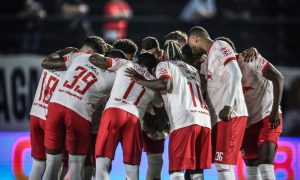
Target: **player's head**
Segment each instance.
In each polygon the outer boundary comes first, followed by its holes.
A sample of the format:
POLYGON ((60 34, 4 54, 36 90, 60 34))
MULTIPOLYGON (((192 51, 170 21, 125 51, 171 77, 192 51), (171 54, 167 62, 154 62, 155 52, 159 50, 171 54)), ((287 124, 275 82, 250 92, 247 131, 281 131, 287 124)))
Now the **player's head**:
POLYGON ((169 40, 165 42, 164 47, 164 60, 183 60, 183 57, 182 52, 180 46, 178 42, 173 40, 169 40))
POLYGON ((166 35, 165 37, 165 41, 172 40, 173 40, 177 41, 180 45, 182 48, 187 42, 187 40, 188 38, 186 33, 182 31, 178 30, 174 31, 173 31, 166 35))
POLYGON ((137 46, 132 40, 128 39, 120 39, 118 40, 113 43, 113 47, 114 49, 118 49, 124 52, 125 53, 127 58, 125 58, 129 60, 133 60, 133 59, 136 54, 138 50, 137 46))
POLYGON ((205 46, 208 40, 210 40, 210 38, 208 32, 203 28, 199 26, 194 26, 196 27, 191 28, 188 35, 188 45, 191 47, 193 54, 202 53, 206 53, 207 49, 206 51, 205 46))
POLYGON ((136 63, 137 63, 142 66, 147 68, 148 72, 150 72, 152 75, 154 72, 155 68, 158 63, 158 62, 154 55, 150 53, 146 52, 145 52, 138 55, 138 59, 136 63))
POLYGON ((109 53, 113 48, 114 47, 110 44, 106 42, 107 51, 106 55, 109 54, 109 53))
POLYGON ((189 64, 196 67, 196 68, 200 68, 202 62, 203 63, 207 58, 208 57, 204 54, 203 53, 193 54, 191 49, 188 45, 187 43, 185 46, 184 45, 182 49, 183 59, 184 61, 189 64))
POLYGON ((115 58, 126 59, 126 55, 123 51, 116 49, 112 49, 107 55, 107 57, 115 58))
POLYGON ((149 36, 142 39, 141 44, 141 53, 148 52, 154 55, 156 59, 159 59, 161 57, 162 53, 158 40, 154 37, 149 36))
POLYGON ((218 40, 224 41, 230 45, 236 54, 236 49, 234 44, 232 40, 227 37, 219 37, 215 39, 215 41, 218 40))
POLYGON ((88 36, 90 37, 86 38, 81 49, 81 51, 83 51, 89 54, 96 53, 102 54, 102 55, 106 54, 107 50, 107 47, 105 41, 101 38, 97 36, 88 36))

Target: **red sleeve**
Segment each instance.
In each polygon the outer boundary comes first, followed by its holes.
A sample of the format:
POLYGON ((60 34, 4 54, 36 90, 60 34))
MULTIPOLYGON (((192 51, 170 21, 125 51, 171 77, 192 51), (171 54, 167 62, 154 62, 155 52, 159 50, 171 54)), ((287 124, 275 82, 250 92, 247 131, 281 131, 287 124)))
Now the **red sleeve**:
POLYGON ((268 68, 269 68, 270 64, 268 61, 263 68, 262 70, 262 74, 264 74, 268 68))
POLYGON ((228 63, 233 60, 236 60, 237 61, 236 57, 231 57, 227 58, 224 62, 224 66, 228 63))

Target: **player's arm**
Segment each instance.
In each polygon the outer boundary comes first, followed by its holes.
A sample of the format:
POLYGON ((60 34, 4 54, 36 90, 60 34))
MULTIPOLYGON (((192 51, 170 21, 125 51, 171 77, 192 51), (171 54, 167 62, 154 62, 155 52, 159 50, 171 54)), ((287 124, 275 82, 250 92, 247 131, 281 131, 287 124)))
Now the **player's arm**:
POLYGON ((67 69, 66 64, 64 58, 65 55, 69 53, 77 52, 80 51, 76 48, 72 47, 67 47, 63 49, 56 52, 52 53, 45 58, 41 64, 42 68, 47 69, 52 69, 56 70, 63 71, 67 69))
POLYGON ((254 47, 250 47, 252 48, 249 48, 245 50, 242 52, 242 56, 244 57, 244 61, 247 62, 251 62, 257 58, 259 54, 256 48, 254 47))
POLYGON ((265 69, 263 73, 263 76, 267 79, 271 81, 272 81, 273 87, 273 102, 272 109, 270 115, 270 119, 272 126, 273 129, 277 128, 280 124, 279 115, 279 111, 278 111, 282 97, 284 82, 284 78, 282 74, 271 64, 269 63, 265 69))
POLYGON ((170 89, 171 87, 172 81, 170 78, 166 77, 162 77, 156 80, 148 80, 146 79, 135 71, 133 68, 129 68, 125 70, 127 76, 133 79, 137 83, 141 85, 151 89, 154 90, 160 91, 164 90, 166 91, 170 89))
POLYGON ((100 54, 96 53, 94 54, 92 54, 89 58, 90 63, 91 63, 97 67, 101 68, 102 69, 106 69, 111 71, 115 71, 117 70, 124 65, 130 62, 132 62, 125 59, 118 58, 114 58, 106 57, 100 54))
POLYGON ((110 63, 110 58, 109 58, 97 53, 92 54, 89 58, 89 62, 96 66, 97 67, 101 68, 102 69, 107 69, 111 66, 110 63))
POLYGON ((225 66, 225 68, 230 75, 228 81, 228 87, 226 90, 224 94, 225 100, 225 105, 223 109, 219 112, 219 115, 220 119, 225 120, 225 121, 230 119, 233 111, 232 107, 233 107, 235 99, 236 99, 238 89, 237 87, 238 83, 240 83, 242 78, 242 74, 238 65, 236 61, 229 61, 225 66))

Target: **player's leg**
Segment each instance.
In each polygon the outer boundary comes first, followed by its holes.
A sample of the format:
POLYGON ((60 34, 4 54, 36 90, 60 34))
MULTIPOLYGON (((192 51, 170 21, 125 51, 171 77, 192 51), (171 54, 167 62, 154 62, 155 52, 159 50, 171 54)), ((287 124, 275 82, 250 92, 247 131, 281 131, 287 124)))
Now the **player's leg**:
POLYGON ((44 174, 44 179, 46 180, 50 180, 57 179, 59 170, 62 164, 62 156, 63 148, 65 141, 65 135, 64 114, 64 107, 58 104, 54 103, 50 103, 48 107, 48 116, 46 121, 45 136, 44 144, 45 144, 47 158, 46 163, 46 170, 44 174))
POLYGON ((161 153, 147 153, 147 159, 148 165, 146 177, 146 180, 160 180, 161 178, 161 174, 163 163, 163 154, 161 153))
POLYGON ((94 157, 95 151, 95 145, 96 141, 97 133, 92 133, 92 137, 91 146, 89 150, 89 152, 86 158, 84 165, 84 179, 89 180, 91 180, 93 176, 94 178, 95 176, 95 155, 94 157))
POLYGON ((44 145, 44 130, 45 120, 43 120, 37 117, 33 116, 31 116, 30 121, 30 135, 32 151, 32 169, 30 173, 29 179, 32 180, 42 180, 42 178, 46 168, 46 157, 44 145))
POLYGON ((209 128, 205 128, 199 125, 194 125, 186 127, 175 130, 170 134, 169 147, 169 166, 170 176, 174 177, 174 179, 184 179, 184 175, 183 170, 189 170, 190 176, 193 179, 199 179, 203 178, 203 170, 201 169, 206 169, 211 167, 211 145, 210 130, 209 128))
POLYGON ((64 180, 64 179, 67 174, 69 169, 68 166, 68 153, 65 148, 63 149, 65 149, 63 155, 62 160, 62 164, 58 174, 58 179, 60 180, 64 180))
POLYGON ((257 161, 258 165, 262 178, 262 179, 275 180, 274 164, 274 160, 276 152, 276 147, 273 143, 269 142, 266 142, 259 146, 259 157, 257 161))
POLYGON ((170 176, 170 180, 184 180, 184 171, 182 170, 178 170, 180 171, 169 171, 170 176))
POLYGON ((190 179, 193 180, 204 180, 204 176, 203 171, 202 169, 197 169, 199 170, 190 170, 188 171, 190 176, 190 179))
POLYGON ((90 148, 91 138, 91 122, 85 119, 73 111, 69 109, 66 108, 66 115, 65 119, 66 129, 66 146, 67 150, 69 153, 69 161, 68 161, 70 172, 70 179, 75 180, 80 180, 84 179, 84 164, 86 156, 88 153, 90 148))
POLYGON ((109 175, 111 163, 114 158, 115 151, 119 142, 120 138, 119 125, 118 126, 119 120, 123 120, 125 116, 126 119, 126 114, 123 113, 123 112, 116 108, 107 108, 103 113, 101 118, 101 122, 99 127, 96 142, 95 152, 96 160, 96 180, 109 180, 109 175))
POLYGON ((262 180, 262 179, 259 168, 256 164, 257 159, 246 159, 248 160, 244 160, 246 165, 247 180, 262 180))
POLYGON ((161 174, 163 163, 163 158, 164 144, 165 140, 154 140, 147 136, 147 135, 144 131, 143 133, 143 149, 147 154, 147 158, 148 166, 146 176, 146 180, 157 180, 161 179, 161 174))
POLYGON ((214 128, 212 136, 213 138, 213 161, 216 167, 218 172, 218 176, 220 180, 235 180, 234 166, 237 162, 237 158, 241 147, 244 134, 247 121, 247 117, 236 117, 238 118, 233 118, 227 122, 223 121, 219 121, 214 128), (220 139, 225 139, 221 142, 220 139))
POLYGON ((204 178, 203 169, 206 169, 211 168, 212 151, 211 150, 211 131, 209 128, 198 126, 192 126, 195 130, 195 136, 196 134, 195 142, 196 146, 194 148, 195 153, 196 165, 193 169, 189 169, 188 171, 191 180, 203 180, 204 178))
POLYGON ((123 126, 121 130, 121 141, 123 153, 123 160, 125 164, 126 174, 126 178, 130 180, 138 180, 139 178, 139 166, 141 159, 143 145, 142 142, 142 132, 139 120, 136 116, 126 112, 126 121, 123 126))
POLYGON ((275 129, 270 129, 271 125, 268 117, 262 121, 263 125, 260 131, 258 145, 258 157, 257 164, 259 168, 262 178, 263 179, 268 179, 272 180, 275 179, 274 164, 274 159, 276 154, 277 144, 280 135, 282 131, 282 117, 280 117, 280 121, 281 121, 280 125, 275 129))
POLYGON ((261 176, 259 169, 256 163, 258 156, 258 148, 257 144, 260 131, 261 127, 261 123, 256 123, 246 128, 243 140, 242 147, 242 153, 244 161, 246 165, 247 179, 250 180, 260 180, 262 179, 261 176))

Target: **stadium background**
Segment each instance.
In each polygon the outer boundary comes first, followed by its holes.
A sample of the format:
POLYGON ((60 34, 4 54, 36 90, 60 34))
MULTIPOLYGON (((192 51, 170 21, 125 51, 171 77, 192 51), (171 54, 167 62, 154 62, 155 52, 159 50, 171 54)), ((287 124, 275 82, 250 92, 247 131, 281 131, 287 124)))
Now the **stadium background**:
MULTIPOLYGON (((67 46, 79 47, 86 36, 94 34, 102 36, 102 25, 109 20, 103 17, 103 10, 106 0, 76 0, 72 1, 54 0, 33 1, 19 0, 3 0, 0 5, 0 106, 0 179, 6 180, 13 179, 27 179, 31 167, 29 129, 29 113, 32 101, 41 72, 40 62, 47 54, 67 46), (87 13, 67 14, 61 10, 65 2, 77 6, 84 4, 90 8, 87 13), (29 3, 39 3, 40 8, 36 12, 24 13, 29 7, 34 5, 29 3)), ((183 8, 189 2, 186 0, 127 0, 133 11, 133 16, 128 20, 127 37, 133 40, 139 45, 141 39, 148 35, 157 37, 162 44, 164 36, 169 32, 177 29, 187 32, 193 25, 200 25, 206 28, 212 37, 226 36, 232 39, 235 43, 238 51, 253 46, 282 72, 285 78, 285 85, 282 106, 284 118, 284 124, 293 124, 284 130, 283 135, 280 141, 275 166, 277 179, 300 179, 300 117, 300 78, 299 43, 300 21, 300 2, 296 0, 244 0, 216 1, 217 14, 210 18, 203 18, 189 23, 178 18, 183 8)), ((113 165, 113 170, 111 174, 111 179, 124 179, 124 169, 120 149, 119 149, 113 165)), ((245 178, 245 170, 241 160, 236 170, 240 180, 245 178)), ((164 160, 163 179, 168 179, 167 167, 167 149, 165 149, 164 160)), ((146 169, 145 156, 144 154, 139 176, 144 179, 146 169)), ((206 172, 206 179, 216 179, 215 168, 206 172)))

